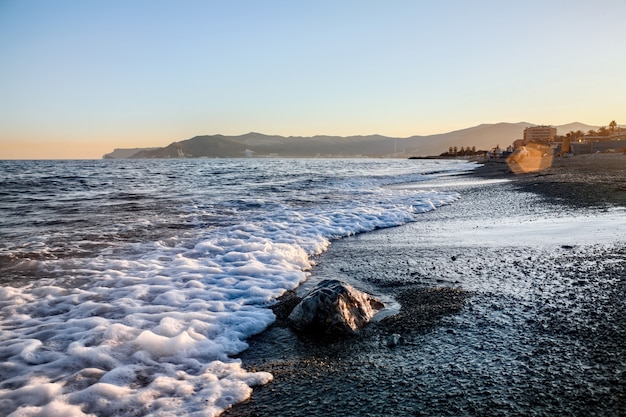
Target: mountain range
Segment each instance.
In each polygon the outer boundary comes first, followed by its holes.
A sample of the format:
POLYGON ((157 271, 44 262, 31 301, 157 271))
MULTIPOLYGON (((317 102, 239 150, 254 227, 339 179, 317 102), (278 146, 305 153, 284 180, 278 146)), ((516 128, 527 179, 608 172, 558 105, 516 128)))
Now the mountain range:
MULTIPOLYGON (((400 138, 377 135, 341 137, 337 136, 287 137, 275 135, 267 135, 253 132, 237 136, 211 135, 198 136, 185 140, 174 142, 164 147, 150 148, 117 149, 103 156, 104 159, 190 158, 207 157, 211 158, 256 157, 401 157, 438 155, 446 151, 451 147, 474 147, 481 150, 490 150, 498 145, 502 148, 506 148, 516 140, 522 138, 524 129, 535 124, 525 122, 513 123, 485 124, 441 134, 400 138)), ((580 130, 586 132, 599 127, 575 122, 556 127, 559 134, 580 130)))

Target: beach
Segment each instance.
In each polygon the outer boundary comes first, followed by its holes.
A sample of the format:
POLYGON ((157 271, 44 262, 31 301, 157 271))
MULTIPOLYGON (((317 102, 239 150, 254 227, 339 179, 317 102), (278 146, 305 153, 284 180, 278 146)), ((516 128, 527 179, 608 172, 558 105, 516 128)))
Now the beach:
POLYGON ((607 154, 555 158, 551 165, 539 171, 515 175, 512 168, 503 162, 489 162, 468 174, 446 176, 428 183, 395 186, 460 190, 461 200, 422 215, 415 222, 333 241, 327 252, 318 257, 307 283, 286 295, 273 309, 278 319, 270 328, 249 340, 250 347, 239 356, 245 369, 273 373, 273 381, 255 389, 249 400, 226 411, 223 416, 289 416, 312 415, 378 416, 503 416, 626 416, 626 237, 626 154, 607 154), (294 333, 284 318, 311 286, 325 278, 341 279, 384 300, 393 313, 370 324, 358 336, 323 338, 294 333))
POLYGON ((561 200, 571 205, 582 206, 596 206, 606 204, 626 206, 626 154, 620 153, 606 153, 602 154, 587 154, 568 157, 547 158, 551 163, 546 164, 545 168, 532 172, 523 173, 519 175, 514 174, 511 166, 503 161, 487 161, 484 166, 476 171, 473 175, 488 177, 514 178, 520 187, 543 195, 552 200, 561 200))

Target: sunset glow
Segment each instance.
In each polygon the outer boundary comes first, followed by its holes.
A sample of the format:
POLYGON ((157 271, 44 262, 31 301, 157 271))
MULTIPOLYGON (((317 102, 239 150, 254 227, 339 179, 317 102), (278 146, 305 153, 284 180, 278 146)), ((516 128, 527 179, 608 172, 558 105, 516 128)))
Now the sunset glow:
POLYGON ((558 125, 576 121, 600 126, 615 118, 621 125, 626 105, 626 56, 620 52, 626 29, 620 18, 626 13, 626 2, 602 0, 596 2, 534 1, 522 3, 462 2, 317 2, 313 3, 251 2, 217 2, 155 3, 146 1, 89 3, 74 1, 8 1, 0 2, 0 159, 97 158, 117 147, 161 146, 201 134, 238 135, 252 131, 287 136, 383 134, 398 137, 443 133, 484 123, 521 122, 558 125))

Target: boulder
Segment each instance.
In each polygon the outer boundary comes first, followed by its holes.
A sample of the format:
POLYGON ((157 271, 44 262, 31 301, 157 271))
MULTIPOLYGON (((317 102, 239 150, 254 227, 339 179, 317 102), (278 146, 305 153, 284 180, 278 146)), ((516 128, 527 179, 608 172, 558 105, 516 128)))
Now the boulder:
POLYGON ((347 283, 336 280, 324 280, 311 290, 296 306, 288 317, 290 322, 297 330, 331 334, 356 334, 360 328, 364 327, 380 309, 384 308, 384 304, 370 295, 357 290, 347 283))

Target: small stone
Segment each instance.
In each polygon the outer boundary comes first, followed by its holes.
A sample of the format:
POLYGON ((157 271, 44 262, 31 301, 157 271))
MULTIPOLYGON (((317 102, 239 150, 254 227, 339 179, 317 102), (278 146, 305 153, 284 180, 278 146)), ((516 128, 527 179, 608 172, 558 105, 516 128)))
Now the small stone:
POLYGON ((396 333, 392 334, 386 338, 386 343, 387 347, 392 348, 404 342, 404 338, 400 335, 396 333))

